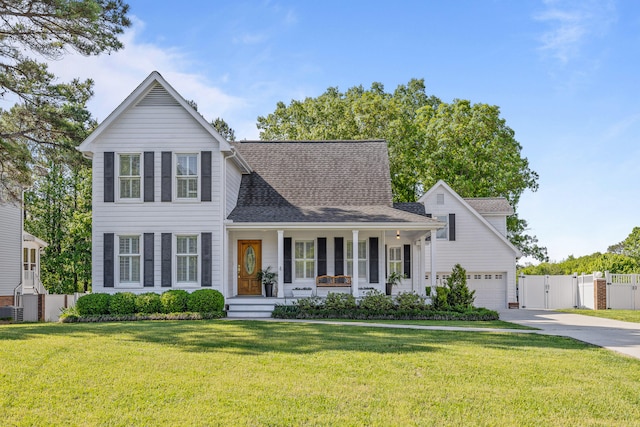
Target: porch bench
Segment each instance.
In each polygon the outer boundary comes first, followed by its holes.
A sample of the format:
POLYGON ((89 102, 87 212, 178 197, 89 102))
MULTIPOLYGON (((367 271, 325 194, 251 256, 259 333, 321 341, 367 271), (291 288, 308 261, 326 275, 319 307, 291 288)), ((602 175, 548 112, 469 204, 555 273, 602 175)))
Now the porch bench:
POLYGON ((324 276, 317 276, 316 281, 316 287, 351 287, 351 276, 340 275, 334 276, 322 275, 324 276))

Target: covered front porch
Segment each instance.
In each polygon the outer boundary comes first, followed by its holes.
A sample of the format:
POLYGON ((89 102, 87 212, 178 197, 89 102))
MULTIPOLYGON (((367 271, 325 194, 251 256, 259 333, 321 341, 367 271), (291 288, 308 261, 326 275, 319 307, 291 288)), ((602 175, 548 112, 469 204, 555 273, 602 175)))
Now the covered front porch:
POLYGON ((275 304, 289 304, 299 297, 310 296, 324 297, 330 292, 348 292, 357 298, 373 290, 384 293, 389 274, 396 272, 404 276, 399 285, 393 288, 393 295, 402 292, 414 292, 426 296, 425 286, 435 286, 435 275, 425 270, 427 256, 432 261, 429 265, 435 265, 436 247, 430 240, 431 232, 444 225, 432 219, 432 223, 410 224, 339 224, 310 226, 273 224, 269 227, 244 224, 227 224, 225 248, 229 256, 223 272, 223 292, 230 307, 255 305, 256 311, 263 309, 270 312, 275 304), (267 298, 264 287, 256 277, 256 272, 269 268, 278 274, 271 299, 267 298), (323 283, 324 277, 339 278, 330 287, 323 283))

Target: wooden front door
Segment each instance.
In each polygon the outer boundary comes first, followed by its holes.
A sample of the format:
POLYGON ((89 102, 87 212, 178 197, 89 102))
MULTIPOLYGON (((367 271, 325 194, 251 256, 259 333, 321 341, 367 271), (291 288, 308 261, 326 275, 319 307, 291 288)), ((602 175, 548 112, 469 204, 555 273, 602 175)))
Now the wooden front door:
POLYGON ((237 267, 238 279, 238 295, 262 295, 262 286, 260 282, 256 277, 257 273, 261 268, 261 240, 238 240, 238 263, 237 267))

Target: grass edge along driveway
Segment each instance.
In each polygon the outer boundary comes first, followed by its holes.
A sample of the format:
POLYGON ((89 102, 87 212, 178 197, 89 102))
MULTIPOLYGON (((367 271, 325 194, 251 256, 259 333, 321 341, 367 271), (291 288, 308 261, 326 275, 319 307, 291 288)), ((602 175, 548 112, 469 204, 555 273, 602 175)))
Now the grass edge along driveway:
POLYGON ((90 324, 29 324, 0 326, 0 407, 4 425, 381 425, 637 425, 640 418, 640 361, 570 339, 542 335, 483 332, 432 331, 256 321, 173 321, 90 324))

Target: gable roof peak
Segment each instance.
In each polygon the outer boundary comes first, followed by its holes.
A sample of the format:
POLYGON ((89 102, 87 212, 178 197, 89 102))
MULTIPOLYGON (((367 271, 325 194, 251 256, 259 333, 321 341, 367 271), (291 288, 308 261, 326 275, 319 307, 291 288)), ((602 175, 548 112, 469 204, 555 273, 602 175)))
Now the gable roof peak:
POLYGON ((89 154, 93 152, 93 144, 104 131, 125 112, 130 108, 143 103, 143 104, 160 106, 173 105, 180 106, 188 112, 220 145, 220 151, 231 151, 231 147, 228 141, 217 132, 210 123, 205 120, 203 116, 199 113, 166 81, 158 71, 152 71, 123 101, 77 148, 81 152, 89 154))

